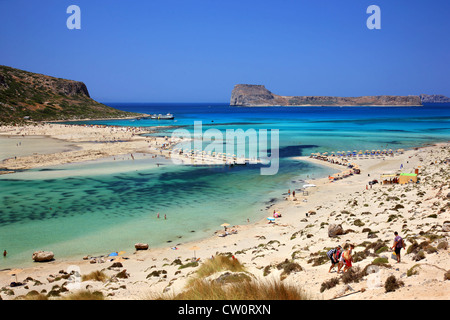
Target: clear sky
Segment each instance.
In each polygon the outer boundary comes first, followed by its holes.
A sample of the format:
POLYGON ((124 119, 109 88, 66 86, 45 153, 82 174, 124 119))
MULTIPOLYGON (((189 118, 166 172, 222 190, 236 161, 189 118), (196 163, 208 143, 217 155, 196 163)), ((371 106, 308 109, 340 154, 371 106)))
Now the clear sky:
POLYGON ((328 95, 351 96, 391 94, 402 95, 427 93, 450 95, 450 1, 446 0, 181 0, 27 0, 0 0, 0 64, 31 71, 85 82, 93 98, 102 102, 228 102, 234 85, 240 83, 263 84, 272 92, 282 95, 328 95), (381 9, 381 30, 369 30, 366 25, 368 5, 377 4, 381 9), (79 5, 81 12, 81 30, 69 30, 66 25, 68 5, 79 5))

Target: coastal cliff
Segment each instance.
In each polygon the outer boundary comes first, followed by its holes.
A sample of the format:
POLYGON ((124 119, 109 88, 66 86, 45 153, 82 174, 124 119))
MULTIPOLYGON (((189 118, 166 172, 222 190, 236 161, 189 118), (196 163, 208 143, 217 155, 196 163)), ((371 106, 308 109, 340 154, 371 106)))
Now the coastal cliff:
POLYGON ((230 102, 230 106, 422 106, 421 98, 418 96, 392 96, 388 95, 376 96, 348 97, 320 96, 282 96, 274 94, 266 89, 264 85, 237 84, 233 89, 230 102))
POLYGON ((68 80, 30 72, 5 66, 0 66, 0 122, 10 123, 23 121, 24 118, 38 121, 51 120, 69 120, 103 118, 120 118, 124 117, 137 116, 136 114, 115 109, 102 104, 92 99, 86 86, 83 82, 68 80))

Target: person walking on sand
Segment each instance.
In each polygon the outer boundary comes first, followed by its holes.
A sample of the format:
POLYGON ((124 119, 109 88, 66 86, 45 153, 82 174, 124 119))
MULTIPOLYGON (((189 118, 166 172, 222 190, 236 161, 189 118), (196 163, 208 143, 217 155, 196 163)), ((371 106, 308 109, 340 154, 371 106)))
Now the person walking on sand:
POLYGON ((396 257, 397 259, 397 263, 400 263, 401 259, 400 252, 402 248, 405 248, 405 244, 403 238, 399 236, 397 231, 393 233, 395 236, 393 245, 390 249, 395 250, 396 257))
POLYGON ((343 265, 344 266, 343 273, 347 272, 352 266, 352 250, 354 249, 354 245, 351 244, 347 250, 342 253, 340 260, 341 263, 338 268, 338 274, 343 265))
POLYGON ((327 256, 329 257, 331 261, 331 265, 328 272, 330 273, 333 268, 337 265, 339 266, 339 260, 342 252, 341 249, 342 249, 340 245, 339 244, 336 248, 332 249, 327 252, 327 256))

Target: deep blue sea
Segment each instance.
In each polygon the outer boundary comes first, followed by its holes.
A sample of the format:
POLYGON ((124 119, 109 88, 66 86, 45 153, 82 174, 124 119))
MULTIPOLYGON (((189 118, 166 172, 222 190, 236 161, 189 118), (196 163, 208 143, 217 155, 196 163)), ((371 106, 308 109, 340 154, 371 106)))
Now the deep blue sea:
POLYGON ((0 260, 0 269, 31 264, 31 256, 34 250, 52 250, 56 259, 80 259, 86 255, 100 255, 115 251, 133 252, 135 242, 149 243, 150 247, 179 246, 188 241, 208 237, 225 222, 232 224, 244 224, 264 218, 266 208, 273 199, 280 199, 283 193, 301 187, 305 180, 322 177, 332 173, 332 169, 292 159, 292 157, 318 152, 411 148, 435 142, 450 140, 450 106, 398 107, 231 107, 224 103, 106 103, 121 110, 145 113, 174 113, 175 120, 115 120, 91 121, 83 123, 123 126, 162 126, 157 135, 170 136, 174 130, 184 129, 193 134, 195 121, 201 121, 203 130, 214 129, 225 135, 227 129, 256 130, 279 130, 279 172, 274 175, 260 175, 262 165, 242 166, 179 166, 168 163, 158 166, 154 162, 143 159, 134 161, 108 162, 93 162, 35 169, 19 174, 0 176, 0 250, 8 250, 8 257, 0 260))

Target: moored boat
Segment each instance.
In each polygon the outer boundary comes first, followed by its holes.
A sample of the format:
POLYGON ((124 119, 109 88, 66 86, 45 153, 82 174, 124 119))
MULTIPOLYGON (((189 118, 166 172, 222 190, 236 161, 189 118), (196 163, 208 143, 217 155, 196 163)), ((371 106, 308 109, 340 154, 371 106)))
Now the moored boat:
POLYGON ((164 115, 160 114, 154 114, 150 116, 151 119, 160 120, 172 120, 174 119, 174 115, 169 113, 168 113, 164 115))

